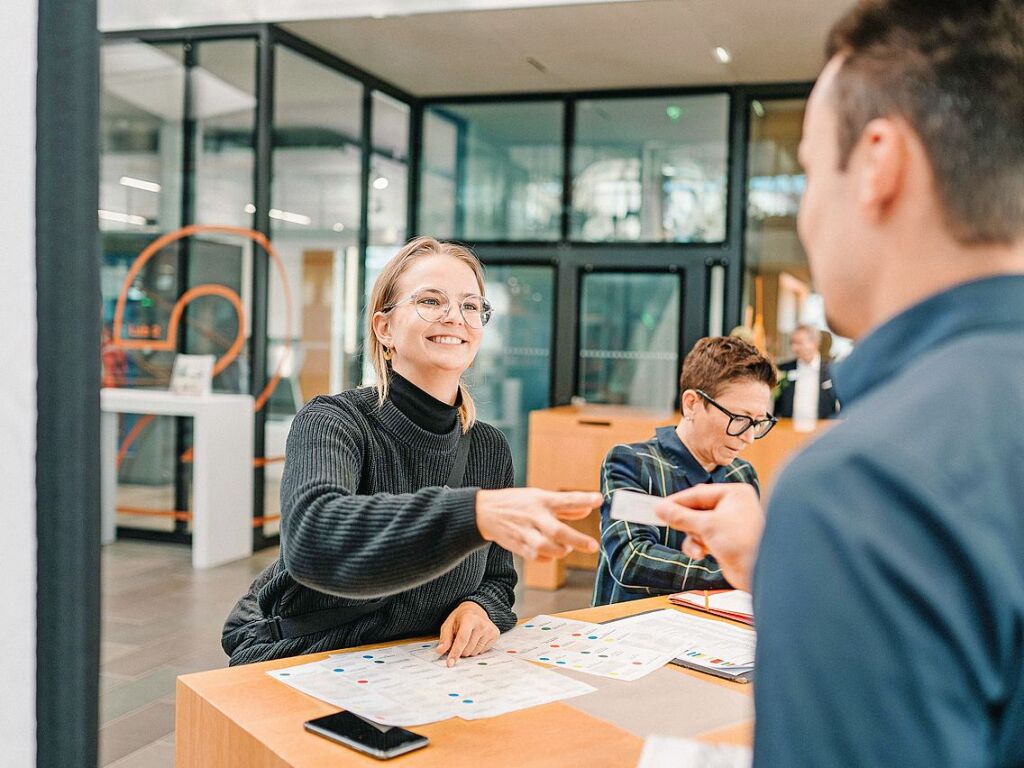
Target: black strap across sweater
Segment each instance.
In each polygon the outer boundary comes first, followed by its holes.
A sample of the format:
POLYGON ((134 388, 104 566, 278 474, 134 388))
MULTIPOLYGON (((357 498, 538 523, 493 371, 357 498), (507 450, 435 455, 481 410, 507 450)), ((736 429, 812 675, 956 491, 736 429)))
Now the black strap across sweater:
POLYGON ((497 428, 476 422, 462 488, 442 488, 454 464, 461 428, 454 408, 436 400, 395 374, 389 399, 379 407, 375 388, 363 388, 313 399, 296 415, 289 433, 281 490, 281 557, 255 580, 248 594, 238 602, 225 623, 223 645, 233 665, 436 633, 457 604, 468 599, 481 605, 502 632, 511 628, 517 619, 512 610, 516 577, 510 552, 483 540, 476 526, 476 491, 509 487, 514 483, 510 448, 497 428), (374 612, 324 632, 274 641, 254 629, 267 616, 292 617, 385 597, 390 599, 374 612))

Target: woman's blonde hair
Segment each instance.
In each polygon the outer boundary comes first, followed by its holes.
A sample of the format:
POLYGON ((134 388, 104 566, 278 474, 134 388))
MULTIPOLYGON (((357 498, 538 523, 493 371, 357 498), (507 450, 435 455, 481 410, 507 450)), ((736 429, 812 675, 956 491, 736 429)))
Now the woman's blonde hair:
MULTIPOLYGON (((388 395, 390 380, 390 369, 385 354, 387 350, 377 337, 373 322, 375 314, 387 306, 403 298, 396 295, 399 280, 409 265, 419 258, 437 255, 449 256, 462 262, 471 268, 476 278, 482 296, 485 292, 483 267, 477 257, 466 247, 455 243, 440 241, 427 235, 411 239, 394 257, 389 260, 378 277, 371 292, 368 315, 367 353, 371 360, 376 376, 376 387, 380 405, 384 404, 388 395)), ((465 384, 460 379, 459 388, 461 399, 459 414, 462 431, 467 433, 476 419, 475 404, 465 384)))

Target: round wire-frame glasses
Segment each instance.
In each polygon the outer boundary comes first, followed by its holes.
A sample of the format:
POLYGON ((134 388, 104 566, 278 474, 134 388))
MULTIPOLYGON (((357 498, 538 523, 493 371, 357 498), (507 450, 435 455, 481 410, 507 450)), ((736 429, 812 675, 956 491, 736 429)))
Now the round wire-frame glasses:
POLYGON ((770 415, 764 419, 755 419, 747 415, 735 414, 730 411, 717 402, 702 390, 697 389, 696 392, 707 402, 729 417, 729 421, 726 427, 726 433, 730 436, 738 437, 750 429, 754 429, 754 439, 760 439, 768 434, 777 422, 776 418, 770 415))
MULTIPOLYGON (((383 307, 380 311, 386 313, 406 303, 412 303, 418 316, 426 322, 438 322, 447 316, 450 310, 451 301, 446 293, 439 289, 421 289, 402 300, 383 307)), ((478 295, 470 295, 462 298, 458 305, 459 311, 465 323, 472 328, 481 329, 489 322, 493 313, 493 308, 488 300, 478 295)))

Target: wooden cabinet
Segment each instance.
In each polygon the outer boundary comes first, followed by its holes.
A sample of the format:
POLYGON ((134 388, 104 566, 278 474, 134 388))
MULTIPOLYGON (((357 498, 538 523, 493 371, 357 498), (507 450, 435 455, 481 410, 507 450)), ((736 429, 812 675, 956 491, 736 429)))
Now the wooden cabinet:
MULTIPOLYGON (((532 412, 529 417, 527 485, 552 490, 599 490, 600 467, 610 448, 619 443, 641 442, 650 439, 658 426, 678 424, 678 412, 649 410, 618 406, 586 405, 582 406, 562 406, 532 412)), ((774 477, 789 456, 823 428, 837 422, 819 422, 816 432, 796 432, 790 420, 781 420, 768 436, 753 443, 741 456, 753 464, 761 479, 763 496, 767 495, 774 477)), ((565 582, 565 567, 595 570, 598 556, 574 553, 563 560, 548 562, 527 561, 524 576, 527 586, 555 590, 565 582)), ((599 535, 599 516, 596 511, 585 519, 572 525, 597 539, 599 535)))
MULTIPOLYGON (((601 465, 610 448, 617 443, 641 442, 650 438, 656 427, 678 423, 678 414, 671 411, 656 411, 617 406, 587 405, 583 406, 563 406, 531 412, 529 418, 527 485, 552 490, 599 490, 599 473, 601 465)), ((565 582, 565 567, 595 570, 598 556, 573 552, 563 560, 545 562, 527 561, 524 576, 527 586, 548 589, 557 589, 565 582)), ((599 538, 599 516, 596 511, 583 520, 573 523, 574 527, 594 537, 599 538)))

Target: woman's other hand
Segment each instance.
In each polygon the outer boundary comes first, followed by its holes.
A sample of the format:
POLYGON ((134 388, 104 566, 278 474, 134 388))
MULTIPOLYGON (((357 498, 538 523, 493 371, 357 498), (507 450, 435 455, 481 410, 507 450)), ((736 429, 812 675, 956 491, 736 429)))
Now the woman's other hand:
POLYGON ((498 627, 492 622, 484 609, 473 601, 464 601, 456 607, 441 626, 440 637, 436 650, 439 655, 448 654, 447 666, 452 667, 459 658, 479 655, 490 649, 500 634, 498 627))

